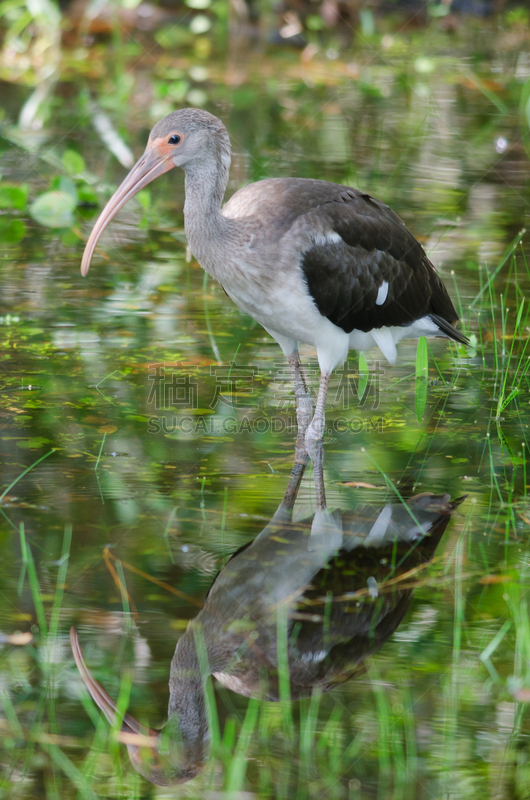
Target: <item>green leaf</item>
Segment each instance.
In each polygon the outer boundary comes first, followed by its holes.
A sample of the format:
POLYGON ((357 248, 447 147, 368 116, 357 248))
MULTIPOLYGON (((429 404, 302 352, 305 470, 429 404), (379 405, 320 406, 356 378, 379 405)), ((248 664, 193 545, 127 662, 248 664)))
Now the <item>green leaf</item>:
POLYGON ((368 382, 369 376, 369 372, 367 363, 366 358, 363 352, 359 352, 359 378, 357 390, 358 398, 360 401, 364 396, 368 382))
POLYGON ((72 149, 68 149, 63 153, 62 160, 66 172, 70 175, 77 175, 85 171, 85 161, 81 155, 72 149))
POLYGON ((22 440, 17 442, 17 447, 24 449, 37 449, 42 447, 46 444, 50 444, 50 440, 46 438, 37 436, 26 440, 22 440))
POLYGON ((87 184, 81 184, 78 188, 78 202, 88 205, 98 205, 98 197, 96 193, 92 187, 87 184))
POLYGON ((422 419, 424 414, 427 402, 427 396, 428 382, 423 378, 416 379, 415 390, 415 408, 418 422, 422 419))
POLYGON ((306 20, 306 25, 309 30, 322 30, 324 27, 324 23, 322 19, 319 15, 315 14, 309 14, 306 20))
POLYGON ((497 409, 497 416, 499 416, 504 410, 520 392, 520 388, 514 388, 505 399, 500 402, 497 409))
POLYGON ((428 354, 427 341, 425 337, 420 337, 417 347, 416 362, 416 379, 421 378, 428 378, 428 354))
POLYGON ((359 14, 361 26, 361 29, 363 36, 371 37, 375 34, 376 30, 375 20, 374 15, 372 9, 365 8, 360 10, 359 14))
POLYGON ((27 229, 25 224, 22 220, 14 219, 9 219, 5 217, 0 217, 0 241, 4 244, 15 244, 21 241, 26 234, 27 229))
POLYGON ((157 42, 161 47, 166 48, 185 46, 191 42, 193 38, 191 33, 186 29, 173 24, 172 25, 168 25, 155 32, 154 37, 157 42))
POLYGON ((62 232, 60 236, 62 244, 67 247, 75 246, 79 244, 79 237, 72 229, 67 229, 62 232))
POLYGON ((415 408, 418 421, 422 419, 424 414, 427 402, 428 374, 428 354, 427 341, 425 337, 421 337, 418 342, 416 358, 416 369, 415 374, 416 378, 415 387, 415 408))
POLYGON ((52 181, 50 185, 50 190, 54 190, 62 192, 70 195, 75 198, 77 203, 78 195, 76 185, 74 181, 71 178, 63 176, 56 176, 52 181))
POLYGON ((30 214, 38 223, 46 227, 55 228, 68 227, 73 224, 73 212, 76 206, 76 200, 71 194, 60 191, 50 191, 44 193, 33 202, 30 207, 30 214))
POLYGON ((151 204, 151 193, 149 189, 144 189, 137 192, 136 197, 144 212, 148 210, 151 204))
POLYGON ((26 184, 15 185, 15 184, 4 183, 0 185, 0 209, 9 209, 24 210, 26 206, 28 191, 28 185, 26 184))

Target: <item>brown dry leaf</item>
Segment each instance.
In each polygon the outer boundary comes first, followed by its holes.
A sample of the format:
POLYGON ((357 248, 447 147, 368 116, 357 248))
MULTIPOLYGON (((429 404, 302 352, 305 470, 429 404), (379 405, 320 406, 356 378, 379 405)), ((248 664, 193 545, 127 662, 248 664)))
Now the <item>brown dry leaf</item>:
POLYGON ((156 748, 158 741, 155 736, 144 735, 140 734, 122 731, 117 731, 116 737, 119 741, 127 745, 133 745, 139 747, 147 747, 156 748))
POLYGON ((357 488, 376 489, 382 488, 382 487, 368 483, 364 482, 356 481, 352 481, 350 482, 342 482, 341 485, 351 487, 357 488))
POLYGON ((500 92, 504 89, 497 81, 493 80, 483 79, 478 83, 464 76, 456 80, 467 88, 477 90, 481 87, 486 88, 493 92, 500 92))
POLYGON ((98 428, 98 433, 104 434, 103 433, 109 434, 113 433, 118 430, 117 426, 113 425, 105 425, 98 428))
POLYGON ((41 732, 31 737, 31 740, 37 742, 45 744, 56 745, 66 747, 79 747, 80 743, 79 739, 77 739, 71 736, 65 736, 41 732))
POLYGON ((33 640, 33 635, 28 631, 24 632, 16 632, 5 637, 5 641, 10 644, 18 646, 23 646, 32 642, 33 640))
POLYGON ((507 583, 512 581, 512 576, 508 575, 486 575, 481 578, 479 582, 482 584, 492 584, 507 583))

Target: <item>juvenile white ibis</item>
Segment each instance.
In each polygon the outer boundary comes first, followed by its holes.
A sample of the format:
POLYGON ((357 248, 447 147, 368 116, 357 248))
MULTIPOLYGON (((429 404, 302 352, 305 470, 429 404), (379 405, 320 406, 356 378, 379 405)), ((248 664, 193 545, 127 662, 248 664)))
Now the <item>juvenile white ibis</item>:
MULTIPOLYGON (((346 360, 349 349, 366 350, 377 345, 389 363, 396 363, 396 343, 406 337, 441 336, 466 344, 468 340, 453 327, 458 317, 442 281, 417 240, 389 206, 361 191, 326 181, 296 178, 266 179, 239 189, 222 207, 229 174, 232 147, 223 122, 203 109, 183 109, 167 115, 151 131, 146 150, 104 208, 88 240, 81 265, 82 276, 86 276, 98 240, 109 222, 130 198, 157 177, 176 166, 185 170, 185 228, 190 250, 203 268, 221 284, 230 298, 269 332, 286 354, 293 376, 297 402, 299 460, 322 451, 314 446, 323 437, 326 396, 331 372, 346 360), (316 346, 321 378, 314 414, 298 355, 298 342, 316 346)), ((323 492, 322 464, 313 459, 319 506, 325 503, 319 496, 319 485, 323 492)))

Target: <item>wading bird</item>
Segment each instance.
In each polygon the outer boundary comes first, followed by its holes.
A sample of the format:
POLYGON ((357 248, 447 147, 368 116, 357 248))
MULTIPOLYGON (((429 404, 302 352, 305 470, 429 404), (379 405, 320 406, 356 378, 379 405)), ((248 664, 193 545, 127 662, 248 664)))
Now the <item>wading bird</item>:
POLYGON ((297 447, 299 464, 312 455, 317 493, 317 507, 324 507, 321 449, 314 446, 323 437, 326 396, 332 371, 346 360, 349 349, 365 350, 377 345, 390 364, 396 363, 396 343, 406 337, 441 336, 466 344, 468 340, 453 327, 458 317, 442 281, 423 249, 399 217, 384 203, 359 190, 325 181, 296 178, 266 179, 239 189, 222 207, 229 174, 232 147, 224 124, 205 110, 183 109, 167 115, 151 131, 146 150, 104 208, 87 242, 80 271, 86 276, 97 242, 109 222, 131 197, 157 177, 176 166, 185 170, 185 230, 190 249, 201 266, 222 285, 229 297, 272 335, 287 357, 293 377, 297 403, 298 436, 297 447), (298 342, 315 345, 322 374, 314 413, 298 354, 298 342))

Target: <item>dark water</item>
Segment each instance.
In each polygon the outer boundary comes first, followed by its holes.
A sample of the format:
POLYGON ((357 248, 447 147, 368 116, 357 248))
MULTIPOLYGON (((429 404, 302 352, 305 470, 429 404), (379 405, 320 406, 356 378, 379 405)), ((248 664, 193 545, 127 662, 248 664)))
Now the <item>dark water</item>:
MULTIPOLYGON (((155 54, 145 64, 125 46, 109 72, 83 77, 74 61, 64 64, 41 109, 41 129, 20 132, 14 122, 31 89, 6 83, 1 163, 4 182, 29 184, 29 203, 49 188, 66 148, 84 157, 83 177, 72 176, 81 201, 91 188, 99 207, 126 173, 91 127, 95 102, 136 155, 142 151, 151 124, 178 104, 179 80, 211 110, 225 120, 235 151, 229 191, 260 177, 303 175, 356 185, 391 204, 423 243, 451 293, 473 346, 469 350, 431 339, 428 380, 415 382, 416 342, 402 343, 396 368, 371 351, 361 377, 355 353, 331 382, 325 444, 325 475, 329 506, 346 515, 371 503, 375 520, 385 504, 423 492, 466 498, 455 512, 429 566, 410 578, 415 594, 399 628, 366 664, 366 674, 299 702, 251 701, 213 681, 220 731, 213 736, 214 753, 197 779, 176 789, 154 789, 129 768, 125 748, 110 738, 82 687, 70 649, 67 631, 75 624, 87 662, 106 689, 125 706, 131 677, 130 713, 157 728, 167 715, 169 665, 177 642, 203 601, 218 570, 269 523, 285 491, 293 455, 295 414, 288 371, 277 345, 186 257, 182 218, 183 182, 176 172, 158 180, 140 202, 130 203, 109 228, 87 280, 78 271, 84 242, 98 209, 88 201, 77 208, 69 228, 42 227, 28 211, 4 210, 0 220, 23 220, 26 234, 5 236, 0 277, 1 502, 0 625, 4 636, 31 631, 34 641, 24 646, 6 642, 0 651, 2 797, 251 797, 476 797, 480 791, 499 798, 528 797, 530 654, 528 611, 528 540, 530 513, 525 455, 528 442, 528 239, 520 236, 528 205, 528 127, 523 106, 529 75, 527 41, 473 25, 453 39, 432 31, 390 33, 375 47, 366 42, 344 58, 330 48, 304 63, 296 52, 244 58, 235 48, 227 61, 155 54)), ((312 514, 314 495, 310 474, 300 489, 297 518, 312 514)), ((319 379, 313 352, 301 349, 313 388, 319 379)))

